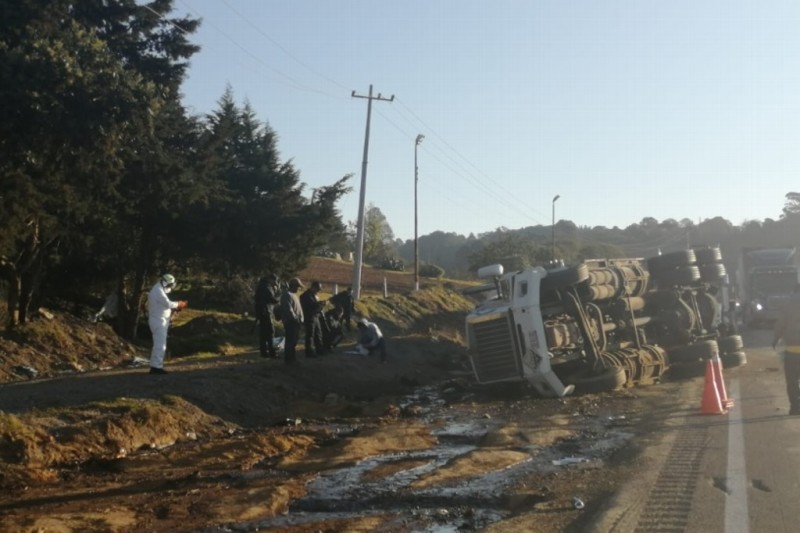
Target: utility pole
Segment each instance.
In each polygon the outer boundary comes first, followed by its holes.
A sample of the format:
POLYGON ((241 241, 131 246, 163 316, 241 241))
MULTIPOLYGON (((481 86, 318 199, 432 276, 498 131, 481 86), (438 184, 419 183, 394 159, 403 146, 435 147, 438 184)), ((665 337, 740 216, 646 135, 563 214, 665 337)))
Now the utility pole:
POLYGON ((368 96, 357 95, 355 90, 352 91, 351 97, 356 98, 364 98, 368 100, 365 137, 363 155, 358 218, 356 251, 354 266, 352 287, 354 301, 360 297, 361 285, 361 278, 363 259, 364 233, 365 229, 365 207, 366 185, 368 154, 372 100, 393 102, 394 98, 393 94, 389 99, 385 98, 379 93, 373 97, 373 87, 370 83, 368 96))
POLYGON ((552 242, 551 257, 551 261, 554 262, 555 260, 556 243, 555 238, 555 205, 556 201, 560 198, 560 195, 555 195, 552 201, 552 242))
POLYGON ((419 291, 419 270, 418 235, 418 202, 417 198, 418 180, 417 148, 425 137, 421 133, 416 136, 414 151, 414 167, 415 171, 414 178, 414 253, 415 268, 414 270, 415 278, 415 291, 419 291))

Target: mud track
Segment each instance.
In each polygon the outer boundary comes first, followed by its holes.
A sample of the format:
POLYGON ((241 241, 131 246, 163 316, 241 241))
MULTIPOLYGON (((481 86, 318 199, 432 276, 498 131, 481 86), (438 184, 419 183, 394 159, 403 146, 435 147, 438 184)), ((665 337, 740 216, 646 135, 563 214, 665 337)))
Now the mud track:
POLYGON ((4 495, 0 503, 0 523, 7 531, 474 531, 479 530, 578 531, 629 474, 622 458, 637 451, 633 436, 645 430, 638 423, 649 403, 675 384, 610 394, 559 399, 538 399, 517 388, 474 388, 465 369, 446 365, 460 346, 423 337, 394 338, 390 364, 340 353, 290 366, 250 355, 174 364, 168 376, 151 376, 139 369, 122 369, 59 379, 0 386, 0 410, 24 418, 36 431, 28 442, 3 443, 7 454, 12 444, 24 447, 17 465, 3 474, 4 495), (576 509, 575 497, 586 505, 576 509))

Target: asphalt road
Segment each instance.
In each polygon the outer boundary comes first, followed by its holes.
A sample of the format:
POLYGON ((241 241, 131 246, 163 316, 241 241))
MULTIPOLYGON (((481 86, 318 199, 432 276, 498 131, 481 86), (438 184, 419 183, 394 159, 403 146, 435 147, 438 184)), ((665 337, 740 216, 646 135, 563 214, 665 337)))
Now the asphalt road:
POLYGON ((770 346, 772 334, 767 330, 755 330, 743 334, 748 365, 724 373, 728 396, 736 402, 726 415, 700 415, 703 378, 694 378, 681 386, 669 409, 654 409, 654 438, 641 454, 638 471, 615 498, 612 504, 595 523, 593 531, 692 532, 800 532, 800 416, 789 416, 782 367, 779 356, 770 346))

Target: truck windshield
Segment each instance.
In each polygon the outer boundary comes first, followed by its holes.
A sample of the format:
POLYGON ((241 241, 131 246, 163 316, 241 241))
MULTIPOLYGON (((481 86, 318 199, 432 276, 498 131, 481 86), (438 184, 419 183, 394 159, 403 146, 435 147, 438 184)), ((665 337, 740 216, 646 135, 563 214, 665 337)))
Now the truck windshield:
POLYGON ((753 280, 753 285, 754 293, 777 294, 781 294, 790 293, 798 283, 797 273, 793 272, 787 272, 783 273, 768 273, 754 275, 753 280))

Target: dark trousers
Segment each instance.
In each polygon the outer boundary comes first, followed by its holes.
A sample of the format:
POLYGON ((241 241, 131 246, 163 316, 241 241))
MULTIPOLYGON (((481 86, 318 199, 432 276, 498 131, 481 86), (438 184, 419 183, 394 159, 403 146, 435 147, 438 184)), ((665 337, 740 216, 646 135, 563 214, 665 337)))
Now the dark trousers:
POLYGON ((274 326, 270 317, 268 316, 258 317, 259 349, 261 357, 268 357, 276 358, 277 356, 274 344, 274 326))
POLYGON ((386 343, 385 338, 381 337, 376 346, 369 348, 369 355, 372 356, 376 354, 376 353, 380 355, 380 361, 385 362, 387 358, 386 343))
POLYGON ((313 357, 317 355, 317 353, 322 354, 326 351, 325 350, 323 343, 322 331, 319 316, 317 315, 305 320, 305 352, 307 357, 313 357))
POLYGON ((284 352, 284 357, 286 362, 294 362, 296 359, 296 346, 299 340, 300 332, 300 323, 293 320, 284 322, 285 337, 284 352))
POLYGON ((341 309, 341 324, 349 333, 352 329, 351 318, 351 309, 337 304, 336 309, 341 309))
POLYGON ((798 383, 800 380, 800 354, 784 352, 784 370, 787 394, 790 405, 790 410, 796 414, 800 414, 800 387, 798 383))

